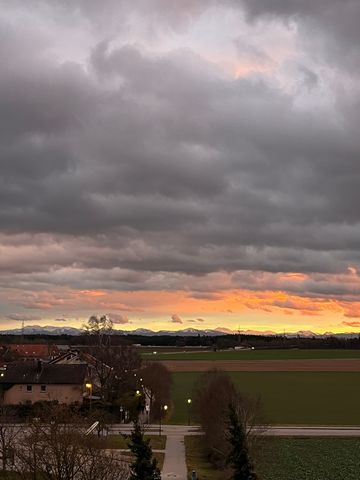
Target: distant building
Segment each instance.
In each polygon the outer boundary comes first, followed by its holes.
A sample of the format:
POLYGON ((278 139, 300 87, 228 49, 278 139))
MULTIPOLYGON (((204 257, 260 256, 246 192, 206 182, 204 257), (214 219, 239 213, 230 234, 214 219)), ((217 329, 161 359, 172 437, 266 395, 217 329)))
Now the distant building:
POLYGON ((27 362, 12 362, 0 369, 0 375, 1 403, 4 405, 12 405, 28 403, 32 403, 40 401, 57 401, 61 404, 70 404, 76 402, 82 403, 85 390, 85 385, 87 369, 87 365, 83 364, 74 364, 70 365, 56 364, 52 365, 48 364, 44 364, 40 361, 29 361, 27 362))
POLYGON ((15 354, 20 359, 37 359, 46 361, 54 358, 59 355, 60 351, 56 345, 44 344, 9 344, 5 346, 9 351, 15 354))

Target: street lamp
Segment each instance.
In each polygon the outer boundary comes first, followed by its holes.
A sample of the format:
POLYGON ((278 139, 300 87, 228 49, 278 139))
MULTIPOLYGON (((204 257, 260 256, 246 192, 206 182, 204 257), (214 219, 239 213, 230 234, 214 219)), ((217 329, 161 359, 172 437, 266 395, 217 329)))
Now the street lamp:
POLYGON ((149 425, 150 421, 150 405, 146 404, 145 406, 145 410, 147 414, 147 422, 149 425))
POLYGON ((93 387, 92 383, 86 383, 85 387, 88 389, 89 389, 89 409, 91 412, 92 400, 92 391, 93 387))
POLYGON ((138 400, 137 403, 137 412, 139 416, 140 414, 141 410, 142 394, 142 393, 138 388, 135 392, 135 396, 136 396, 138 400))
POLYGON ((164 410, 166 414, 167 409, 168 411, 168 406, 166 405, 160 407, 160 411, 159 428, 159 436, 161 436, 161 424, 162 414, 162 410, 164 410))
POLYGON ((192 399, 190 398, 187 399, 188 409, 188 425, 190 425, 190 419, 191 407, 192 399))

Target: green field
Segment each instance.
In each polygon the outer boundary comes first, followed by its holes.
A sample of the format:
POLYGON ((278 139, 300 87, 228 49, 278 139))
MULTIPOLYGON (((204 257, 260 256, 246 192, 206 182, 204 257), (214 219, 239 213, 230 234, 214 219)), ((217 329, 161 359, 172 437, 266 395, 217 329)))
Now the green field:
MULTIPOLYGON (((260 480, 358 480, 360 476, 360 439, 344 438, 300 438, 287 437, 266 439, 255 460, 255 468, 260 480)), ((222 480, 225 472, 217 471, 207 461, 202 448, 202 440, 198 437, 185 437, 186 453, 189 472, 195 468, 201 480, 222 480)))
MULTIPOLYGON (((253 396, 260 395, 263 404, 265 420, 271 424, 322 425, 360 425, 360 372, 231 372, 230 375, 243 393, 253 396)), ((193 389, 199 379, 201 374, 197 372, 180 372, 173 374, 173 386, 172 390, 173 406, 170 422, 181 424, 188 422, 188 413, 187 398, 192 396, 193 389)))
POLYGON ((260 479, 265 480, 356 480, 360 479, 360 439, 342 438, 274 438, 265 446, 263 458, 257 462, 257 469, 260 479))
POLYGON ((356 350, 334 349, 279 349, 275 350, 269 349, 268 350, 220 351, 216 352, 210 351, 200 351, 196 352, 175 350, 174 352, 165 352, 157 351, 156 356, 152 353, 144 353, 142 357, 146 360, 193 360, 247 360, 278 360, 301 359, 326 359, 349 358, 360 358, 360 349, 356 350))

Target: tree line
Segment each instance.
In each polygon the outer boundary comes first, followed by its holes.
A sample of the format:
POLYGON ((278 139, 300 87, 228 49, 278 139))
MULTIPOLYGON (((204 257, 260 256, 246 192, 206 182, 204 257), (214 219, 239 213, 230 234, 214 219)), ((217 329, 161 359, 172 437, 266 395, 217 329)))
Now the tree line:
MULTIPOLYGON (((295 348, 318 349, 360 349, 360 334, 350 338, 337 336, 321 337, 316 336, 312 337, 289 337, 282 335, 277 335, 269 336, 240 334, 212 336, 202 335, 192 336, 170 335, 153 335, 155 336, 134 335, 130 334, 126 335, 118 334, 114 329, 111 334, 111 345, 114 347, 124 345, 129 345, 138 344, 142 346, 173 347, 202 347, 217 350, 215 349, 233 348, 237 346, 246 345, 253 346, 258 349, 266 349, 270 348, 283 349, 295 348)), ((21 343, 38 343, 63 344, 71 346, 83 347, 94 346, 94 338, 84 333, 78 336, 68 335, 46 335, 42 334, 30 335, 24 335, 21 339, 21 343)), ((19 335, 0 335, 0 344, 19 343, 19 335)))

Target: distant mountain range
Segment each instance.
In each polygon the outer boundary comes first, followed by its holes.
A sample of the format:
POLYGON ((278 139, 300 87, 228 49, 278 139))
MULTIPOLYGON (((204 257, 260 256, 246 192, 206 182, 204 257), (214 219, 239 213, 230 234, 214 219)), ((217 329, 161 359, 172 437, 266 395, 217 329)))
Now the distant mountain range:
MULTIPOLYGON (((24 335, 35 335, 39 334, 50 335, 73 335, 73 336, 81 334, 81 329, 79 329, 72 327, 45 326, 44 326, 32 325, 34 326, 24 326, 24 335)), ((20 335, 23 333, 22 328, 14 328, 16 329, 0 330, 0 334, 20 335)))
MULTIPOLYGON (((233 331, 227 328, 218 327, 214 329, 198 329, 190 328, 174 331, 166 330, 154 331, 147 329, 139 328, 131 331, 123 330, 115 330, 116 334, 125 335, 156 336, 166 335, 171 336, 216 336, 229 334, 238 334, 238 331, 233 331)), ((29 335, 67 335, 76 336, 81 334, 83 330, 72 327, 42 326, 34 325, 34 326, 24 326, 24 334, 29 335)), ((318 334, 311 331, 300 331, 296 332, 284 333, 288 337, 323 337, 333 336, 341 338, 354 338, 359 337, 360 333, 337 333, 327 332, 323 334, 318 334)), ((268 336, 281 334, 271 331, 241 330, 240 333, 244 335, 261 335, 268 336)), ((0 334, 21 335, 23 330, 20 328, 5 330, 0 330, 0 334)))

